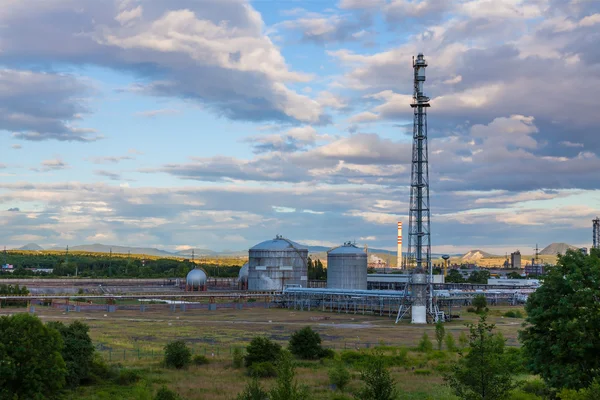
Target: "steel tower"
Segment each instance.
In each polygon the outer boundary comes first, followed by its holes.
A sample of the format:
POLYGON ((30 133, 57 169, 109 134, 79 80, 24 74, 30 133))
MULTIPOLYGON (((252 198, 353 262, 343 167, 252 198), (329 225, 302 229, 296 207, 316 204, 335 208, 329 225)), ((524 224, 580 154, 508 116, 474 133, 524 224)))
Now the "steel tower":
POLYGON ((592 222, 593 222, 593 248, 598 249, 600 248, 600 218, 596 217, 592 222))
MULTIPOLYGON (((426 79, 425 72, 427 64, 422 53, 418 53, 417 60, 413 60, 414 82, 413 101, 411 105, 414 112, 412 157, 409 219, 407 258, 407 267, 412 269, 409 284, 405 290, 405 297, 408 297, 408 290, 410 286, 411 310, 411 323, 426 324, 428 311, 437 320, 437 313, 434 309, 432 297, 433 291, 430 287, 432 280, 430 220, 427 126, 427 117, 426 110, 430 106, 428 97, 424 95, 423 87, 426 79)), ((407 309, 403 309, 404 304, 400 307, 396 323, 406 313, 407 309)))

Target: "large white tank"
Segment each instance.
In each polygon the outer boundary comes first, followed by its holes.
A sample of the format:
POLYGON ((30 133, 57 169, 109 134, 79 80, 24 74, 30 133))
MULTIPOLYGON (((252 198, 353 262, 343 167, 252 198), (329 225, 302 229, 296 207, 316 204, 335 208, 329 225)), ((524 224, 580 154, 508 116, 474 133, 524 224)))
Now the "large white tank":
POLYGON ((332 249, 328 252, 327 259, 327 288, 344 289, 350 289, 367 290, 367 255, 365 251, 348 241, 341 246, 332 249))

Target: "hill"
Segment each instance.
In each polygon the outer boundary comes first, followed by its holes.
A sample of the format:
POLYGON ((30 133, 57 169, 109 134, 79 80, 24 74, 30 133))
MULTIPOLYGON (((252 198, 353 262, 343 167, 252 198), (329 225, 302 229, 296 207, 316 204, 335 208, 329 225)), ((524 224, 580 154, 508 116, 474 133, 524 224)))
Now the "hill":
POLYGON ((550 255, 565 254, 568 249, 574 250, 578 249, 574 246, 570 245, 566 243, 553 243, 547 246, 538 253, 541 255, 550 255))
POLYGON ((44 249, 40 246, 34 243, 29 243, 17 249, 19 250, 36 251, 40 251, 44 249))
MULTIPOLYGON (((154 248, 129 247, 121 246, 114 246, 99 244, 93 244, 91 245, 82 245, 70 246, 68 250, 73 251, 91 252, 100 253, 109 253, 112 249, 112 253, 121 254, 129 254, 127 253, 142 255, 169 257, 173 257, 175 255, 172 253, 154 248)), ((55 248, 52 250, 64 250, 64 248, 55 248)))
POLYGON ((480 260, 484 258, 488 258, 495 257, 495 256, 489 253, 485 252, 481 250, 471 250, 463 255, 460 260, 467 261, 475 261, 480 260))

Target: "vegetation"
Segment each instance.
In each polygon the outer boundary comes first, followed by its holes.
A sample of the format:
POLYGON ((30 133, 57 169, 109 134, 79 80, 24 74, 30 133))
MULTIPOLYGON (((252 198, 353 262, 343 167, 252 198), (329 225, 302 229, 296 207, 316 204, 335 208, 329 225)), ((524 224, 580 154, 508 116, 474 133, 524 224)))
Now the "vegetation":
POLYGON ((244 360, 244 356, 242 351, 239 347, 235 347, 233 350, 233 359, 232 364, 234 368, 240 368, 243 366, 244 360))
POLYGON ((444 339, 446 345, 446 349, 451 352, 454 352, 458 350, 455 341, 453 334, 451 332, 447 332, 444 339))
POLYGON ((598 250, 592 249, 591 255, 587 256, 578 251, 567 251, 564 256, 559 256, 557 265, 548 272, 543 285, 530 296, 525 308, 527 315, 526 321, 527 325, 520 336, 531 373, 539 374, 552 388, 582 389, 591 385, 594 379, 600 378, 600 337, 598 329, 600 325, 600 285, 600 262, 598 250))
POLYGON ((473 307, 475 307, 475 312, 478 314, 489 311, 488 310, 486 297, 483 295, 478 295, 476 296, 475 296, 472 302, 473 307))
POLYGON ((260 336, 252 339, 252 340, 246 349, 246 355, 244 358, 245 366, 248 367, 255 363, 268 362, 273 363, 278 360, 282 350, 281 346, 265 337, 260 336))
MULTIPOLYGON (((20 288, 18 284, 14 286, 12 285, 0 284, 0 295, 28 295, 29 291, 26 286, 21 287, 20 288)), ((15 301, 5 300, 3 303, 4 306, 10 306, 25 307, 26 303, 19 301, 15 301)))
POLYGON ((330 369, 328 374, 330 383, 332 385, 339 391, 343 391, 349 382, 350 382, 351 378, 350 372, 346 369, 343 363, 336 363, 334 367, 330 369))
POLYGON ((423 352, 431 352, 433 349, 433 345, 427 333, 425 331, 417 347, 418 351, 423 352))
POLYGON ((195 355, 192 360, 192 364, 200 366, 201 365, 205 365, 209 364, 209 360, 206 356, 202 355, 195 355))
POLYGON ((309 256, 307 264, 308 280, 327 280, 327 271, 324 267, 321 261, 318 259, 314 262, 309 256))
POLYGON ((269 395, 260 384, 259 380, 255 377, 249 382, 243 392, 238 395, 236 400, 269 400, 269 395))
POLYGON ((66 386, 72 388, 79 386, 81 382, 89 380, 94 357, 95 350, 89 335, 89 327, 80 321, 73 321, 70 325, 66 325, 61 322, 49 322, 46 326, 59 332, 62 338, 64 345, 61 352, 62 357, 66 365, 66 386))
POLYGON ((504 317, 511 318, 523 318, 523 314, 519 311, 512 311, 512 310, 503 314, 504 317))
POLYGON ((505 356, 504 352, 505 340, 501 335, 493 333, 494 325, 486 323, 486 316, 482 315, 477 325, 469 324, 470 334, 469 347, 466 353, 460 353, 460 359, 452 367, 449 373, 445 374, 444 378, 448 384, 459 398, 469 400, 500 400, 508 398, 510 391, 515 387, 510 370, 505 362, 505 356))
POLYGON ((192 357, 191 351, 183 340, 177 340, 167 344, 165 347, 165 351, 164 362, 166 366, 172 368, 181 369, 187 367, 191 363, 192 357))
POLYGON ((275 366, 272 362, 255 362, 248 367, 248 375, 257 378, 268 378, 277 376, 277 370, 275 366))
POLYGON ((295 378, 295 367, 291 355, 287 352, 283 350, 277 362, 277 379, 275 384, 269 393, 269 400, 308 400, 309 396, 308 386, 298 384, 295 378))
POLYGON ((154 400, 180 400, 181 398, 178 394, 164 386, 162 386, 157 392, 154 398, 154 400))
POLYGON ((445 330, 443 321, 438 321, 436 324, 435 329, 435 333, 436 339, 438 346, 438 350, 442 350, 442 345, 444 341, 445 335, 445 330))
POLYGON ((385 365, 384 358, 380 352, 375 352, 374 356, 365 368, 361 372, 361 379, 364 383, 364 385, 355 396, 360 400, 393 400, 397 398, 397 393, 394 381, 385 365))
POLYGON ((311 327, 307 326, 293 333, 289 341, 289 349, 292 354, 298 358, 310 360, 320 358, 323 354, 323 349, 321 345, 321 337, 317 332, 313 331, 311 327))

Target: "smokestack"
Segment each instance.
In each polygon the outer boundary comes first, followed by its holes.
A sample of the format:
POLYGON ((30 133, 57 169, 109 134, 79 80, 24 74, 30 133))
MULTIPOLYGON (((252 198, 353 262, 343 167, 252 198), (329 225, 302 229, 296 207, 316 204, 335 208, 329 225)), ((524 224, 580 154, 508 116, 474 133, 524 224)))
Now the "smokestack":
POLYGON ((397 247, 397 268, 401 268, 402 266, 402 222, 398 222, 397 226, 398 226, 397 247))

